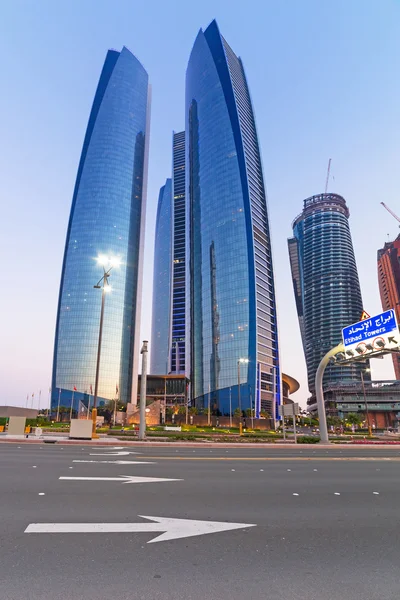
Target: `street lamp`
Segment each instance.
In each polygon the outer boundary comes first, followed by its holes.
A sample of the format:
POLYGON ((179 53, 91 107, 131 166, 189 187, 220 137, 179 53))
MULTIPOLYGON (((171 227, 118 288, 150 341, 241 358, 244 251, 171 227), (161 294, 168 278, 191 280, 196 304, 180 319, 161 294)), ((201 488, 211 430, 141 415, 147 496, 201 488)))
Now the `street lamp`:
POLYGON ((245 358, 239 358, 238 361, 238 405, 240 413, 241 415, 241 386, 240 366, 243 362, 245 364, 249 363, 249 359, 245 358))
MULTIPOLYGON (((363 371, 361 371, 361 378, 363 393, 364 401, 366 412, 367 421, 368 429, 368 434, 371 438, 372 432, 369 415, 367 402, 365 388, 363 373, 363 371)), ((366 368, 364 372, 370 372, 371 370, 370 368, 366 368)))
POLYGON ((115 257, 108 257, 100 254, 97 258, 97 263, 103 267, 103 275, 96 285, 92 286, 96 289, 102 289, 102 294, 100 318, 99 334, 98 343, 96 368, 95 381, 92 415, 92 438, 97 438, 96 430, 97 414, 97 403, 98 391, 99 375, 101 351, 104 314, 105 298, 107 293, 111 292, 111 288, 108 281, 112 268, 120 265, 120 260, 115 257))

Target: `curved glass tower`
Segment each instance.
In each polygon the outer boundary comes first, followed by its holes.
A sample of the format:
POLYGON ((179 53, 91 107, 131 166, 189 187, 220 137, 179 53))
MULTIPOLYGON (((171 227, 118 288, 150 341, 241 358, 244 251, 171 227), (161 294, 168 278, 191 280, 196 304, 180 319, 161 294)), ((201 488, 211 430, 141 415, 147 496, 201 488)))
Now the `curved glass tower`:
POLYGON ((252 105, 242 62, 234 53, 220 33, 215 20, 205 31, 200 30, 191 53, 186 74, 186 155, 187 221, 189 228, 187 275, 190 285, 187 311, 190 345, 185 356, 190 357, 192 390, 191 395, 197 405, 227 414, 239 406, 243 410, 255 406, 257 415, 262 408, 273 414, 280 397, 280 378, 275 295, 267 206, 259 148, 252 105))
POLYGON ((172 248, 172 179, 167 179, 165 185, 160 189, 156 221, 154 257, 153 292, 152 319, 151 358, 151 373, 160 375, 169 373, 170 312, 172 248))
POLYGON ((70 407, 73 395, 76 409, 81 399, 86 405, 94 388, 101 302, 101 290, 92 288, 103 275, 96 259, 99 255, 119 258, 121 266, 112 270, 110 280, 112 291, 106 295, 99 386, 99 401, 115 398, 117 392, 122 402, 136 402, 140 306, 147 169, 149 98, 148 74, 132 53, 124 47, 121 52, 108 51, 93 103, 84 142, 73 197, 62 269, 56 328, 52 383, 52 411, 59 404, 70 407))
MULTIPOLYGON (((293 224, 294 237, 288 240, 289 252, 296 303, 307 367, 309 389, 314 397, 315 391, 315 375, 320 362, 324 355, 342 341, 342 328, 360 320, 363 309, 361 293, 351 236, 348 219, 350 214, 344 198, 339 195, 329 193, 313 196, 304 200, 304 208, 293 224)), ((365 369, 365 363, 352 363, 342 366, 329 364, 325 370, 324 387, 361 379, 360 371, 365 369)), ((369 379, 370 375, 366 372, 365 379, 369 379)))

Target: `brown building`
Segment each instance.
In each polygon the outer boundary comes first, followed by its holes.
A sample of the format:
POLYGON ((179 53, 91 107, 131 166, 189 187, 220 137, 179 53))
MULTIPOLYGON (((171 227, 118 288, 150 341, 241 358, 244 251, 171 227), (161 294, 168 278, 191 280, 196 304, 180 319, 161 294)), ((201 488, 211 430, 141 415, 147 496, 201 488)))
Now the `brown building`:
MULTIPOLYGON (((384 247, 378 251, 377 255, 378 265, 378 276, 380 293, 383 310, 394 309, 398 323, 400 323, 400 234, 395 241, 385 243, 384 247)), ((400 380, 400 354, 392 353, 395 375, 396 380, 400 380)))
MULTIPOLYGON (((328 416, 338 416, 345 419, 349 413, 358 413, 365 420, 369 419, 372 427, 378 429, 383 429, 387 427, 399 427, 400 419, 400 381, 365 381, 364 389, 360 382, 346 383, 334 385, 330 385, 324 392, 326 411, 328 416)), ((316 404, 310 407, 310 411, 316 411, 316 404)))

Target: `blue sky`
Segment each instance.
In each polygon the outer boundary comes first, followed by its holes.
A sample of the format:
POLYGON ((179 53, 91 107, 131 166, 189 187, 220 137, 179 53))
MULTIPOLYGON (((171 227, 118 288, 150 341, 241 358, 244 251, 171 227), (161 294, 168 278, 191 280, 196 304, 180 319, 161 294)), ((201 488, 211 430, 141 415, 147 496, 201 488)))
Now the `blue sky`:
MULTIPOLYGON (((328 158, 333 158, 329 190, 344 195, 351 210, 351 226, 365 308, 371 315, 381 311, 376 271, 376 249, 398 234, 398 223, 378 204, 383 201, 399 214, 400 4, 398 0, 205 0, 198 2, 153 0, 146 2, 135 0, 2 0, 0 11, 1 96, 0 192, 1 204, 0 235, 2 290, 0 296, 0 344, 1 404, 24 404, 27 395, 42 393, 43 407, 50 382, 57 298, 66 230, 77 166, 93 97, 107 49, 127 46, 147 68, 153 86, 142 337, 150 340, 153 246, 157 193, 171 169, 171 131, 184 128, 184 84, 186 64, 198 30, 216 17, 224 37, 243 60, 253 100, 267 184, 276 279, 283 369, 303 384, 296 398, 303 404, 307 396, 306 372, 292 290, 286 240, 291 234, 291 221, 301 212, 303 199, 324 189, 328 158)), ((390 358, 373 362, 373 378, 394 377, 390 358)))

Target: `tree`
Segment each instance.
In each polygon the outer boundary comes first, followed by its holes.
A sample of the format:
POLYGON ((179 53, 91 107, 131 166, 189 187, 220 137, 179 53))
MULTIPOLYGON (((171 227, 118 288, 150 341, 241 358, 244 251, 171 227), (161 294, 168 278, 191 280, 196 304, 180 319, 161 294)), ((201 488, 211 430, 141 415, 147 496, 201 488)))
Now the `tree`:
POLYGON ((339 427, 342 425, 342 420, 337 416, 328 416, 327 419, 327 424, 328 426, 339 427))
POLYGON ((262 418, 269 419, 271 418, 270 414, 265 410, 261 410, 260 413, 260 415, 262 418))
POLYGON ((250 408, 249 408, 245 410, 245 415, 250 418, 250 417, 254 416, 254 410, 250 408))
POLYGON ((241 417, 242 415, 242 413, 241 408, 240 410, 238 406, 234 411, 234 417, 241 417))
POLYGON ((360 425, 363 419, 356 413, 349 413, 347 416, 347 423, 351 425, 360 425))
POLYGON ((63 415, 64 415, 68 413, 69 416, 70 409, 69 407, 61 406, 60 405, 58 410, 59 418, 59 419, 62 423, 63 419, 63 415))
POLYGON ((186 407, 181 405, 182 406, 179 406, 178 410, 178 414, 181 415, 185 415, 186 413, 186 407))
POLYGON ((194 416, 198 414, 198 409, 194 406, 193 406, 189 408, 189 411, 190 415, 194 416))

